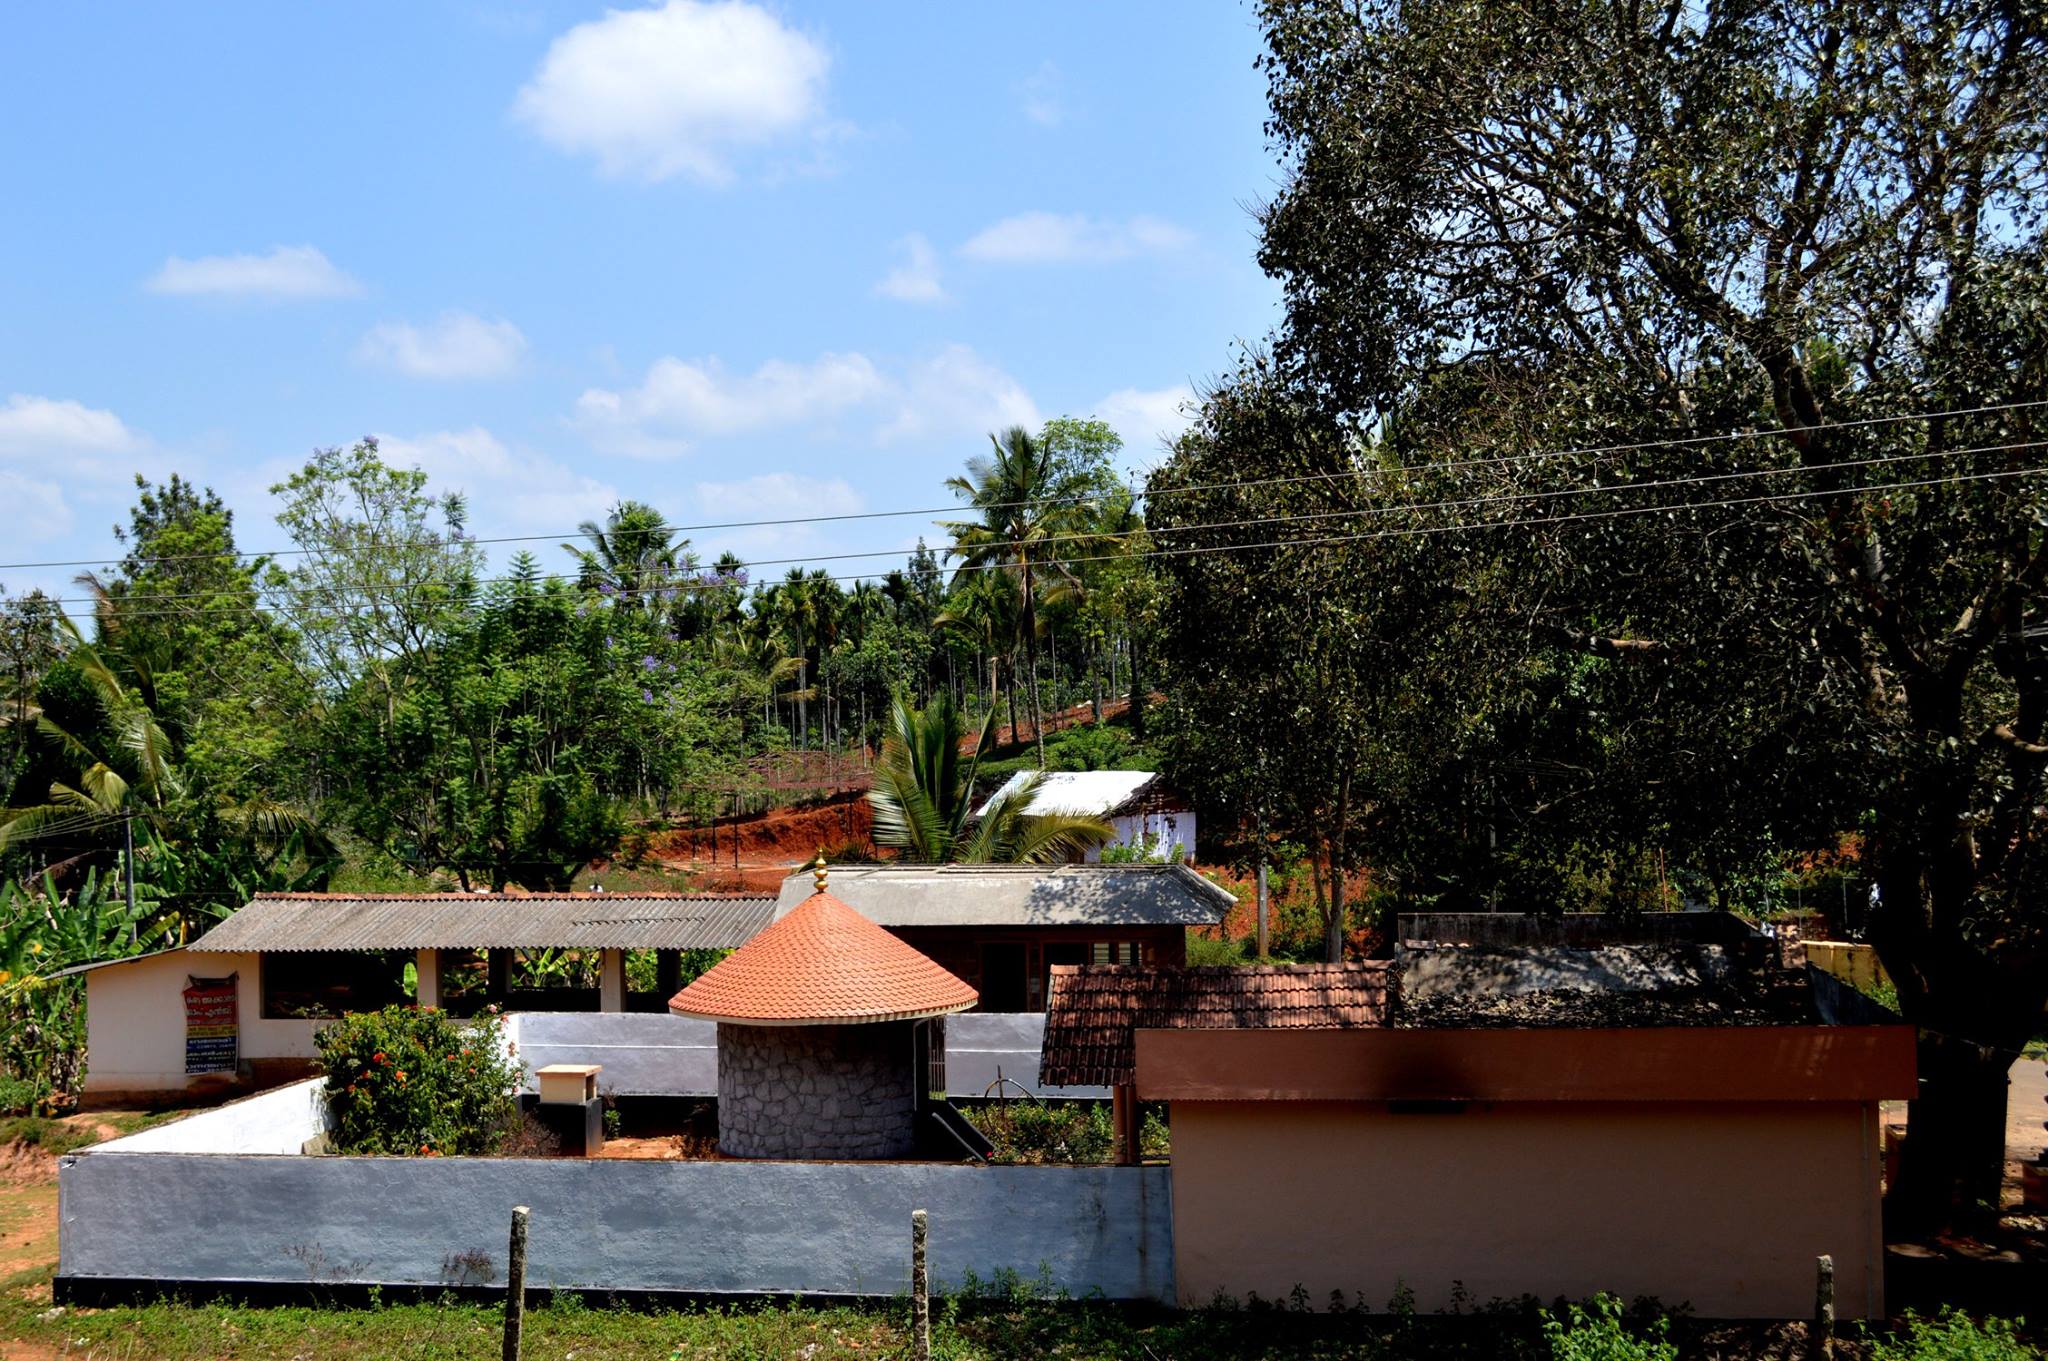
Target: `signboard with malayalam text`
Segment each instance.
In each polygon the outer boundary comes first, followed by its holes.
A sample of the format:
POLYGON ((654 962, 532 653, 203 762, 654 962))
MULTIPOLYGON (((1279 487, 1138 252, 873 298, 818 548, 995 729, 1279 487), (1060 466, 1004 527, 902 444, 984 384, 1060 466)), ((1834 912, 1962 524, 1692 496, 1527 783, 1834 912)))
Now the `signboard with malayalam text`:
POLYGON ((188 977, 188 985, 183 991, 186 1025, 186 1055, 185 1070, 186 1074, 233 1073, 238 1070, 237 974, 222 978, 188 977))

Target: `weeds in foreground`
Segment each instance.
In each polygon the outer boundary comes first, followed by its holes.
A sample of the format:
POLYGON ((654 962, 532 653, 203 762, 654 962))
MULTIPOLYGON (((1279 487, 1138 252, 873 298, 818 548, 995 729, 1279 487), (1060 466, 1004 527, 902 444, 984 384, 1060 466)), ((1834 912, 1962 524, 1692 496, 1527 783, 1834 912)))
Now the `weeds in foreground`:
MULTIPOLYGON (((1547 1309, 1529 1298, 1474 1305, 1462 1294, 1448 1313, 1421 1315, 1405 1290, 1383 1309, 1365 1309, 1354 1299, 1310 1300, 1302 1290, 1281 1301, 1224 1301, 1186 1312, 1063 1298, 1046 1275, 1000 1273, 933 1302, 933 1354, 942 1361, 1168 1361, 1632 1361, 1798 1355, 1796 1325, 1746 1325, 1717 1333, 1639 1302, 1626 1308, 1609 1296, 1547 1309)), ((400 1355, 419 1361, 465 1361, 496 1353, 501 1314, 495 1305, 460 1303, 388 1304, 359 1309, 247 1308, 166 1302, 141 1307, 50 1313, 46 1304, 17 1294, 0 1299, 0 1338, 103 1361, 194 1361, 226 1355, 252 1361, 318 1356, 324 1361, 377 1361, 400 1355)), ((526 1354, 590 1361, 874 1361, 908 1354, 909 1306, 903 1299, 856 1307, 725 1305, 662 1313, 588 1306, 566 1293, 527 1315, 526 1354)), ((2013 1361, 2040 1356, 2013 1325, 1946 1314, 1936 1320, 1911 1320, 1896 1338, 1838 1348, 1841 1361, 2013 1361)))
POLYGON ((1991 1317, 1980 1321, 1946 1306, 1934 1320, 1908 1312, 1893 1337, 1876 1341, 1871 1350, 1872 1361, 2033 1361, 2044 1353, 2021 1339, 2025 1319, 2005 1320, 1991 1317))

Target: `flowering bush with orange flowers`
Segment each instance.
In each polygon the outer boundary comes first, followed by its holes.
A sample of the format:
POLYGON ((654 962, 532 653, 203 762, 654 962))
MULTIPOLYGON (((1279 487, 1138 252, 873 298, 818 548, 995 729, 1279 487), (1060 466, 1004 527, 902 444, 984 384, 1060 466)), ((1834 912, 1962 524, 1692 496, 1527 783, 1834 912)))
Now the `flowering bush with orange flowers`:
POLYGON ((424 1156, 481 1155, 496 1152, 519 1125, 517 1098, 523 1066, 508 1049, 501 1016, 488 1014, 460 1022, 439 1010, 393 1006, 379 1012, 349 1015, 321 1029, 316 1040, 326 1077, 326 1095, 333 1118, 331 1145, 338 1153, 424 1156))

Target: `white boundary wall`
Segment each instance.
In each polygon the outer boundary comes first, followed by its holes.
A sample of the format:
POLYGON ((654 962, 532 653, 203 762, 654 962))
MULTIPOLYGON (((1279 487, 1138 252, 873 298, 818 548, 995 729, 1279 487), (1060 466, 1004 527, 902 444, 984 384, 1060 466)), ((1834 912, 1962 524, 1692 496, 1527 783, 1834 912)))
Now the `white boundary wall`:
POLYGON ((60 1160, 60 1273, 72 1279, 415 1285, 502 1283, 509 1212, 516 1203, 532 1207, 529 1286, 745 1294, 895 1295, 908 1289, 910 1212, 928 1209, 934 1279, 957 1286, 969 1271, 986 1280, 1005 1269, 1073 1293, 1172 1302, 1171 1182, 1166 1168, 977 1167, 951 1164, 301 1157, 130 1151, 111 1144, 60 1160))
POLYGON ((91 1152, 136 1153, 300 1154, 305 1144, 327 1130, 331 1120, 322 1093, 325 1079, 313 1077, 97 1145, 91 1152))
MULTIPOLYGON (((604 1065, 599 1084, 622 1095, 715 1096, 717 1091, 716 1026, 711 1022, 653 1013, 526 1013, 508 1016, 508 1037, 518 1044, 518 1057, 528 1065, 528 1091, 533 1090, 531 1072, 552 1063, 595 1063, 604 1065)), ((1106 1100, 1111 1093, 1100 1087, 1040 1088, 1037 1078, 1045 1025, 1043 1014, 967 1012, 946 1017, 946 1065, 949 1094, 955 1097, 981 1097, 1000 1074, 1044 1096, 1106 1100)))

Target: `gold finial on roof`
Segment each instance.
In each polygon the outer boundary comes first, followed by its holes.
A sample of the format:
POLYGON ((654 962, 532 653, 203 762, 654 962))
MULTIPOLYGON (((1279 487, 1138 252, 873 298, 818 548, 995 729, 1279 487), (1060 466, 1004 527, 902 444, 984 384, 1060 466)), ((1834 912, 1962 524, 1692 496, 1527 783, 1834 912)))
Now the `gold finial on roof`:
POLYGON ((813 865, 815 892, 821 895, 827 891, 828 868, 825 855, 822 848, 818 853, 813 865))

